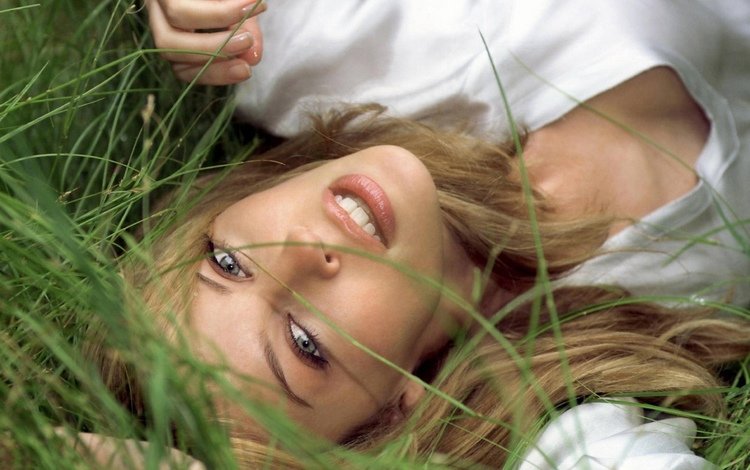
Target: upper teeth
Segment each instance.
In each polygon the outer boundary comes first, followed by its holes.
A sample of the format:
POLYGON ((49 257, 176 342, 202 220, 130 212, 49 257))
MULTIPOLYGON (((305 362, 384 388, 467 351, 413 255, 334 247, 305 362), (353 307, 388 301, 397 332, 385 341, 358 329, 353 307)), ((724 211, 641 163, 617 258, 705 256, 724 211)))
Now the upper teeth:
POLYGON ((370 220, 370 216, 368 212, 368 206, 360 198, 349 196, 335 195, 335 200, 364 231, 375 238, 380 241, 381 239, 376 233, 376 227, 370 220))

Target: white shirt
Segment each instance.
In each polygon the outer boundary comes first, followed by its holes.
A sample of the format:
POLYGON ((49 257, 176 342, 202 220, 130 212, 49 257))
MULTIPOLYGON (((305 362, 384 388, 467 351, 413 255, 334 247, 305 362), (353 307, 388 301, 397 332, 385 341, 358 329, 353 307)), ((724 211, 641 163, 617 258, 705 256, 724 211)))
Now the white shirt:
POLYGON ((501 141, 510 132, 505 108, 479 31, 484 35, 502 81, 515 121, 531 131, 559 118, 576 105, 654 66, 668 65, 677 71, 712 123, 711 135, 695 167, 702 180, 689 194, 657 210, 607 241, 602 255, 581 266, 565 282, 577 284, 616 284, 642 295, 677 295, 750 304, 750 255, 736 239, 750 240, 750 228, 741 221, 750 219, 750 88, 750 2, 739 0, 708 1, 692 0, 407 0, 391 1, 275 0, 260 18, 265 36, 264 57, 251 80, 237 88, 238 113, 251 122, 281 136, 292 136, 305 126, 305 115, 347 103, 376 102, 388 106, 392 114, 440 124, 469 123, 474 135, 501 141))

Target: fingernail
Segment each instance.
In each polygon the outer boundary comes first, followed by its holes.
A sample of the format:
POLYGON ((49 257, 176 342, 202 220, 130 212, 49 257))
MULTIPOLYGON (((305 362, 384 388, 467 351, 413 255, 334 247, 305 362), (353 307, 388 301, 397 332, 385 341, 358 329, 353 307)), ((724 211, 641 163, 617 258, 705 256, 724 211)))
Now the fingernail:
POLYGON ((241 56, 251 67, 257 65, 261 59, 261 55, 257 48, 254 46, 246 52, 241 55, 241 56))
POLYGON ((251 68, 247 63, 241 62, 230 67, 227 72, 229 76, 232 80, 241 81, 248 79, 251 75, 251 68))
POLYGON ((242 8, 241 12, 243 16, 247 14, 254 15, 264 12, 267 8, 266 0, 261 0, 261 1, 250 4, 242 8))
POLYGON ((225 51, 230 52, 236 52, 243 51, 252 47, 254 41, 251 33, 247 32, 244 32, 229 39, 225 48, 225 51))

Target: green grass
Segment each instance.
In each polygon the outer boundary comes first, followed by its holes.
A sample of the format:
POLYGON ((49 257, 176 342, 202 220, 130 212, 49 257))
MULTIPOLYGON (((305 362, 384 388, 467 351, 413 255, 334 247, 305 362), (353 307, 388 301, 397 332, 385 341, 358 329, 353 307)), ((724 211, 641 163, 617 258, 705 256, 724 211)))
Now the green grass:
MULTIPOLYGON (((177 346, 166 344, 144 319, 123 316, 124 290, 115 261, 118 256, 142 254, 133 234, 140 224, 159 225, 152 208, 158 197, 168 191, 187 187, 201 168, 230 165, 243 160, 258 141, 252 130, 231 123, 232 106, 227 89, 187 86, 176 81, 150 45, 142 12, 125 0, 19 0, 0 3, 0 380, 0 444, 9 445, 12 458, 22 468, 82 468, 83 460, 53 429, 86 430, 150 441, 146 462, 153 467, 177 434, 181 444, 213 468, 233 468, 235 464, 224 429, 213 420, 208 383, 237 395, 217 368, 203 365, 177 346), (116 332, 109 340, 150 373, 144 386, 152 416, 148 427, 137 421, 120 407, 82 354, 87 327, 96 317, 116 332)), ((747 361, 724 374, 734 386, 725 399, 731 412, 728 421, 699 420, 705 439, 699 452, 726 468, 750 468, 750 410, 749 365, 747 361)), ((317 442, 306 439, 276 411, 237 396, 259 420, 272 426, 276 438, 315 467, 332 467, 332 456, 346 458, 356 466, 375 468, 410 468, 403 457, 408 435, 375 457, 338 451, 322 453, 317 442)))
MULTIPOLYGON (((0 11, 2 56, 0 72, 0 321, 2 325, 0 356, 2 410, 0 429, 11 439, 14 456, 22 467, 66 468, 80 466, 82 458, 50 434, 53 426, 68 425, 71 429, 94 430, 118 436, 142 437, 157 443, 169 443, 171 414, 187 415, 185 427, 204 448, 207 463, 232 463, 223 429, 209 420, 206 402, 184 392, 188 385, 174 373, 174 364, 181 356, 132 320, 127 333, 111 341, 127 346, 138 336, 139 359, 152 366, 148 385, 155 415, 153 427, 147 429, 135 422, 104 388, 93 367, 82 358, 82 340, 94 315, 113 326, 129 322, 122 317, 122 288, 115 257, 134 250, 133 231, 152 217, 151 206, 161 193, 190 184, 200 167, 243 160, 254 137, 228 129, 232 111, 226 90, 201 88, 187 94, 185 86, 174 81, 157 56, 146 48, 144 17, 129 2, 107 1, 55 1, 3 3, 0 11)), ((218 374, 196 365, 197 378, 218 374)), ((163 447, 153 446, 154 460, 163 447)))

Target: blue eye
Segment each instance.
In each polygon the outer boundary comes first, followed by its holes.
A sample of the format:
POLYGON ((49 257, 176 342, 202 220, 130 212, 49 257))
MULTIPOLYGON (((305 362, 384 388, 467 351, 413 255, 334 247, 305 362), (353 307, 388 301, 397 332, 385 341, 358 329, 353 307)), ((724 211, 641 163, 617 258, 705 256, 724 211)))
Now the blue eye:
POLYGON ((294 342, 299 349, 306 354, 307 354, 319 357, 321 356, 315 343, 307 334, 303 329, 293 322, 290 322, 290 333, 294 342))
POLYGON ((250 277, 233 254, 220 248, 214 247, 216 246, 210 241, 208 245, 209 257, 209 261, 226 275, 228 276, 240 278, 246 278, 250 277))
POLYGON ((294 321, 290 314, 288 317, 289 333, 295 351, 300 358, 306 361, 316 368, 322 368, 329 362, 323 358, 319 349, 315 341, 315 336, 308 332, 294 321))

